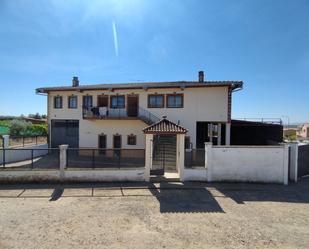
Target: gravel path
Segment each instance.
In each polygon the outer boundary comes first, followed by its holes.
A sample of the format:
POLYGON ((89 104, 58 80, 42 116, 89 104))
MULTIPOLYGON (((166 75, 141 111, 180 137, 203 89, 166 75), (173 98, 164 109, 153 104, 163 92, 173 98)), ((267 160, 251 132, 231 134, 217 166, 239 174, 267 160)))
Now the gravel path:
POLYGON ((136 249, 155 248, 309 248, 309 179, 305 180, 298 184, 286 187, 277 185, 221 184, 194 184, 164 183, 145 186, 123 184, 119 185, 82 184, 76 185, 9 185, 0 187, 0 248, 49 248, 132 248, 136 249))

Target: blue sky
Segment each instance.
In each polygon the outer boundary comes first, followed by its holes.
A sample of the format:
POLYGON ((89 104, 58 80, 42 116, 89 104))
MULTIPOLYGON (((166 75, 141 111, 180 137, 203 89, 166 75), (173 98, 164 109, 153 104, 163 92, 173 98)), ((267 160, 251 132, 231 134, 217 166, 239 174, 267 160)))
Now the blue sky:
POLYGON ((0 0, 0 115, 15 115, 39 112, 46 113, 46 98, 35 94, 35 88, 45 86, 70 85, 72 76, 78 76, 82 84, 151 81, 197 80, 197 71, 204 70, 207 80, 244 80, 244 90, 233 94, 233 117, 281 117, 285 122, 289 116, 291 122, 309 121, 309 0, 257 0, 225 0, 213 1, 199 0, 172 0, 84 1, 72 0, 62 1, 0 0))

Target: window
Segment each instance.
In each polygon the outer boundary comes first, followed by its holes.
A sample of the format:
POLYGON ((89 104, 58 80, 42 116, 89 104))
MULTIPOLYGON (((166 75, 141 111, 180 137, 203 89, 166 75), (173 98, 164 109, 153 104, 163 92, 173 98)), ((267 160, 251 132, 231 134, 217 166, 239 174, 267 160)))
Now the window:
POLYGON ((72 109, 76 109, 77 107, 77 96, 72 96, 74 95, 68 97, 68 108, 72 109))
POLYGON ((148 95, 148 108, 164 108, 164 95, 148 95))
POLYGON ((62 107, 62 96, 55 96, 54 99, 54 108, 57 109, 61 109, 62 107))
POLYGON ((167 107, 170 108, 183 108, 183 94, 174 94, 170 95, 167 95, 167 107))
POLYGON ((93 96, 88 95, 84 96, 83 97, 83 107, 89 108, 87 107, 92 107, 92 102, 93 104, 92 97, 93 96))
POLYGON ((99 154, 104 155, 106 154, 106 144, 107 136, 104 134, 100 134, 98 137, 98 142, 99 154))
POLYGON ((125 108, 125 96, 123 95, 118 95, 114 96, 111 96, 111 108, 125 108))
POLYGON ((127 140, 127 144, 130 145, 136 145, 136 135, 130 134, 129 136, 128 134, 127 140))

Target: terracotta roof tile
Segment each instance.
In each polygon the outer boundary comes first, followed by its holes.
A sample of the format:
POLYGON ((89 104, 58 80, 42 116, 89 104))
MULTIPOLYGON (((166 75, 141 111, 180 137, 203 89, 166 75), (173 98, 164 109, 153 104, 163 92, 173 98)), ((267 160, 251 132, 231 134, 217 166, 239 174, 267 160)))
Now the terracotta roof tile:
POLYGON ((156 123, 149 126, 143 129, 143 132, 147 134, 157 134, 155 133, 164 134, 183 134, 187 133, 187 129, 186 129, 183 127, 170 121, 165 117, 164 116, 161 120, 156 123))

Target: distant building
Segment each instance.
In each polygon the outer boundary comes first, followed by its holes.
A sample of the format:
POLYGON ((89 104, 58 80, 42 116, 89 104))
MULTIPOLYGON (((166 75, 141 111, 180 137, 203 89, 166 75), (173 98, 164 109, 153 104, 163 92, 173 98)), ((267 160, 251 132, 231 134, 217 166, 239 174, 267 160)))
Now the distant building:
POLYGON ((47 119, 40 119, 25 117, 23 117, 23 121, 24 120, 28 122, 31 122, 33 124, 47 124, 47 119))
POLYGON ((284 128, 283 133, 285 137, 292 136, 296 136, 298 131, 298 129, 296 128, 284 128))
POLYGON ((299 128, 297 132, 297 135, 302 138, 308 138, 309 136, 309 123, 306 123, 301 126, 299 126, 299 128))

